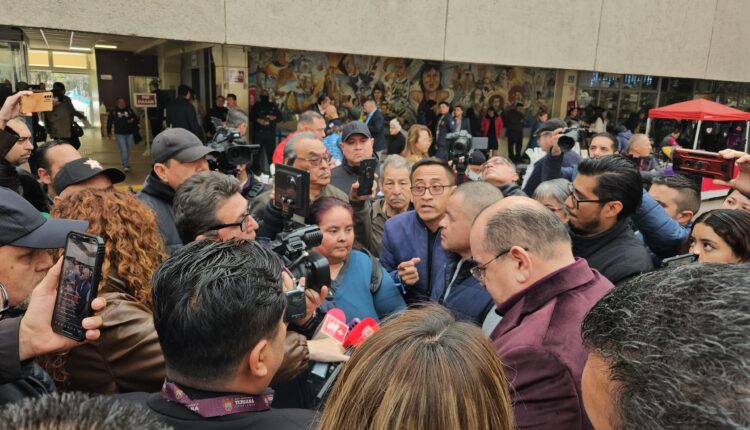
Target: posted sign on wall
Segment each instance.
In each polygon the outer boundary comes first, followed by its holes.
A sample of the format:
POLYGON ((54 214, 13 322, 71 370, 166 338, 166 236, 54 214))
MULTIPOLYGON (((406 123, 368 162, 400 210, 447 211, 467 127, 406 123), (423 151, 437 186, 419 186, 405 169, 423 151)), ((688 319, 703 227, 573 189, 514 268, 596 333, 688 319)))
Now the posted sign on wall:
POLYGON ((145 108, 150 108, 157 107, 157 103, 156 94, 146 93, 133 93, 134 104, 133 102, 134 107, 145 108))

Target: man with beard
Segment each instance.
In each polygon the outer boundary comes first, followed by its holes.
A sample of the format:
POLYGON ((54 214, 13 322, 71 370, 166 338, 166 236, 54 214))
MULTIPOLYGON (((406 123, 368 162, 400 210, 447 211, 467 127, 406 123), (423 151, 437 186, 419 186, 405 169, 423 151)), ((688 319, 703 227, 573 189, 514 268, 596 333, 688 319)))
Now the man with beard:
POLYGON ((569 211, 571 234, 574 255, 587 259, 590 266, 600 272, 612 282, 616 283, 640 273, 651 271, 654 267, 646 247, 635 235, 628 218, 635 213, 642 202, 643 188, 639 171, 628 159, 620 155, 610 155, 598 158, 583 160, 579 166, 577 176, 571 185, 570 194, 565 203, 569 211))

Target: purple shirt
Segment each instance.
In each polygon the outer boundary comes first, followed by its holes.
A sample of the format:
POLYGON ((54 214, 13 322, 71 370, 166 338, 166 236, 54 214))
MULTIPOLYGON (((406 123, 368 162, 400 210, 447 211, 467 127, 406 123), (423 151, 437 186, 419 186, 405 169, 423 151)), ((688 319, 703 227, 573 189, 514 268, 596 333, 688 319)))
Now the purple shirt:
POLYGON ((497 307, 497 311, 503 318, 490 337, 505 367, 506 375, 511 385, 517 429, 593 429, 585 414, 581 394, 581 376, 588 354, 582 343, 581 324, 587 312, 613 287, 612 283, 596 271, 590 268, 584 259, 577 258, 575 262, 546 276, 497 307))

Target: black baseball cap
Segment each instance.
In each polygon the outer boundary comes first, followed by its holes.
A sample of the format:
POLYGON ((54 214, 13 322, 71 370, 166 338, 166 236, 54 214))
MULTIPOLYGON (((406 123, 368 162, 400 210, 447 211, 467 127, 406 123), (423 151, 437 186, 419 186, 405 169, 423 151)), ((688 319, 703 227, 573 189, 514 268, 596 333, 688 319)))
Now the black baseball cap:
POLYGON ((100 174, 107 176, 113 184, 122 182, 126 179, 126 175, 118 169, 114 168, 103 168, 101 164, 97 161, 87 157, 83 157, 69 162, 64 165, 57 174, 54 179, 54 187, 58 195, 62 193, 64 189, 71 185, 80 183, 100 174))
POLYGON ((196 135, 186 129, 178 128, 170 128, 163 131, 156 136, 153 141, 151 150, 154 163, 163 163, 170 159, 174 159, 180 162, 193 162, 198 160, 215 151, 204 145, 196 135))
POLYGON ((42 215, 27 201, 17 193, 4 187, 0 187, 0 246, 10 245, 27 248, 44 249, 51 249, 64 247, 68 232, 73 231, 85 233, 89 225, 88 221, 83 221, 53 218, 47 219, 42 215))
POLYGON ((475 150, 469 156, 467 162, 468 165, 476 165, 480 166, 484 164, 487 160, 485 156, 481 151, 475 150))
POLYGON ((342 134, 342 140, 345 141, 351 136, 355 134, 362 134, 368 138, 372 138, 372 136, 367 125, 360 121, 355 121, 349 123, 344 126, 342 134))
POLYGON ((546 132, 553 131, 560 128, 567 129, 567 124, 563 120, 556 118, 550 119, 544 122, 536 132, 536 136, 540 135, 542 132, 546 132))

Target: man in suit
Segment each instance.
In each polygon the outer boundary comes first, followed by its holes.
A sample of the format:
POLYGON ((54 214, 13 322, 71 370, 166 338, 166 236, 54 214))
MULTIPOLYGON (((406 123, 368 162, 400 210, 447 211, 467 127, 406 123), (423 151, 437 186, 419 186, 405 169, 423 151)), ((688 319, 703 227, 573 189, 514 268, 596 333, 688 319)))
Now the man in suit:
POLYGON ((174 128, 182 128, 191 132, 200 139, 202 135, 202 130, 199 123, 196 111, 190 101, 192 98, 192 89, 186 85, 182 84, 178 87, 178 96, 176 100, 171 101, 167 107, 167 126, 174 128))
POLYGON ((450 107, 449 102, 441 101, 438 106, 438 112, 439 116, 435 128, 434 139, 435 157, 442 159, 447 160, 449 156, 448 151, 448 144, 446 138, 448 134, 456 131, 456 123, 453 117, 450 113, 450 107))
POLYGON ((613 286, 606 278, 588 266, 587 260, 574 258, 567 228, 551 211, 539 203, 526 197, 507 197, 484 210, 476 219, 470 233, 472 255, 477 265, 472 272, 486 287, 497 306, 496 312, 503 317, 489 336, 505 367, 507 377, 512 385, 514 412, 517 428, 522 429, 593 429, 583 408, 581 393, 581 378, 588 354, 581 337, 580 329, 584 316, 613 286))
POLYGON ((385 119, 381 111, 377 107, 373 100, 367 100, 364 105, 364 109, 367 114, 367 116, 364 122, 367 125, 374 140, 374 151, 379 152, 385 149, 386 145, 385 136, 385 119))
POLYGON ((469 118, 464 118, 464 111, 462 105, 455 105, 453 112, 453 116, 455 123, 456 131, 460 131, 464 130, 473 136, 473 132, 471 126, 469 118))

